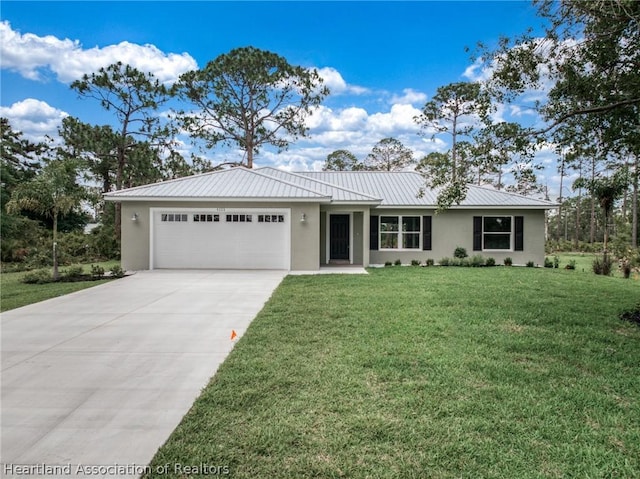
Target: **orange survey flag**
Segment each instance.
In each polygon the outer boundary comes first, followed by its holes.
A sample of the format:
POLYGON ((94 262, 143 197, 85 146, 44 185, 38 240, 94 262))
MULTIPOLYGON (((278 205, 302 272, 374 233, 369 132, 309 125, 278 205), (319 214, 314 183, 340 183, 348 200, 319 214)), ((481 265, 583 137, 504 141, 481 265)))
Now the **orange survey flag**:
POLYGON ((232 330, 231 337, 232 342, 237 336, 237 334, 235 330, 232 330))

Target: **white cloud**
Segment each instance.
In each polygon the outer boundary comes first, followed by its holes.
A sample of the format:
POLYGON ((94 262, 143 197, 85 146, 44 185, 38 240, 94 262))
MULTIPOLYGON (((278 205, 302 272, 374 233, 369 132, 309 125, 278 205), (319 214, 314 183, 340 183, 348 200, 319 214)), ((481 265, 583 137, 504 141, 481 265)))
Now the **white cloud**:
POLYGON ((416 103, 421 105, 425 103, 427 99, 427 95, 421 92, 414 90, 410 88, 403 89, 403 96, 393 95, 390 102, 393 104, 405 104, 412 105, 416 103))
POLYGON ((360 86, 347 84, 347 83, 339 72, 335 68, 329 67, 325 67, 316 69, 318 73, 324 81, 324 85, 328 87, 331 93, 336 95, 348 93, 358 95, 369 93, 369 89, 360 86))
POLYGON ((170 83, 176 80, 180 74, 198 67, 196 62, 188 53, 176 54, 172 53, 166 54, 153 45, 139 45, 127 42, 107 46, 84 49, 79 40, 61 39, 51 35, 41 36, 30 33, 22 34, 14 30, 6 20, 0 23, 0 64, 2 68, 12 70, 31 80, 44 80, 48 72, 53 73, 58 81, 68 83, 81 78, 85 74, 89 74, 118 61, 132 66, 143 72, 152 72, 160 82, 170 83))
POLYGON ((50 106, 46 102, 30 98, 21 101, 15 103, 8 107, 0 106, 0 116, 8 118, 13 130, 22 132, 26 139, 35 142, 39 142, 44 140, 46 135, 53 137, 57 136, 57 130, 64 118, 69 115, 65 112, 50 106))

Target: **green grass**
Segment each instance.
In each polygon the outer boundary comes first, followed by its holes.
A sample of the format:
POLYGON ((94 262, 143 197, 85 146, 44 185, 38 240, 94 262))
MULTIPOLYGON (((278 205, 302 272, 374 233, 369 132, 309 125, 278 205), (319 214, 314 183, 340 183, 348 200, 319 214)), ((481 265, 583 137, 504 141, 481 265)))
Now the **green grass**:
MULTIPOLYGON (((25 284, 20 281, 27 272, 17 272, 15 273, 2 273, 0 276, 0 311, 6 311, 55 297, 67 294, 103 283, 110 280, 89 281, 62 283, 34 284, 25 284)), ((112 267, 120 263, 117 261, 91 263, 101 265, 107 272, 112 267)), ((85 272, 89 274, 91 264, 82 265, 85 272)), ((68 267, 60 267, 61 272, 68 267)))
MULTIPOLYGON (((572 259, 576 264, 576 272, 584 272, 594 274, 593 272, 592 263, 596 257, 602 257, 602 254, 575 252, 557 253, 560 260, 559 268, 564 268, 572 259)), ((614 261, 612 272, 612 276, 622 278, 622 273, 618 267, 618 263, 614 261)), ((546 256, 552 260, 554 259, 555 254, 551 254, 546 256)))
POLYGON ((226 466, 233 478, 441 478, 640 477, 640 369, 638 358, 640 327, 618 320, 618 313, 640 302, 640 282, 557 270, 518 268, 387 268, 372 270, 370 275, 287 276, 151 464, 152 477, 168 464, 169 477, 181 477, 175 466, 226 466))

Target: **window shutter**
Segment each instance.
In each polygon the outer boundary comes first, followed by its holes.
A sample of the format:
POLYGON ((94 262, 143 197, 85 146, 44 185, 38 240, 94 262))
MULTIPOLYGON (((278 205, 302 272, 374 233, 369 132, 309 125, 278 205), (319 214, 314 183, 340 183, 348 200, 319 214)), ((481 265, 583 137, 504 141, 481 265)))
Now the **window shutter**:
POLYGON ((473 251, 482 251, 482 216, 473 216, 473 251))
POLYGON ((378 229, 379 225, 378 216, 370 216, 370 250, 379 250, 378 241, 378 229))
POLYGON ((423 216, 423 242, 422 249, 426 251, 432 249, 432 216, 423 216))
POLYGON ((515 216, 515 242, 514 247, 515 251, 523 251, 524 249, 523 226, 524 220, 523 216, 515 216))

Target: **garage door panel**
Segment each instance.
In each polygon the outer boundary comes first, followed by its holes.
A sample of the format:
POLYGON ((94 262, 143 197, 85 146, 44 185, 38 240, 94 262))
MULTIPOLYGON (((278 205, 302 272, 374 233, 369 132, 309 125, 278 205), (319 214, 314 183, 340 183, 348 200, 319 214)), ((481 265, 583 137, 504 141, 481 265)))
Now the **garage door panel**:
POLYGON ((153 240, 153 268, 230 269, 288 269, 290 256, 289 237, 290 231, 288 210, 264 210, 252 209, 219 213, 219 222, 209 222, 193 221, 194 214, 202 214, 203 210, 187 211, 187 222, 162 221, 162 216, 170 211, 158 211, 154 213, 153 240), (270 223, 258 222, 258 215, 267 212, 284 216, 284 222, 270 223), (252 215, 251 222, 227 221, 227 214, 236 215, 252 215))

